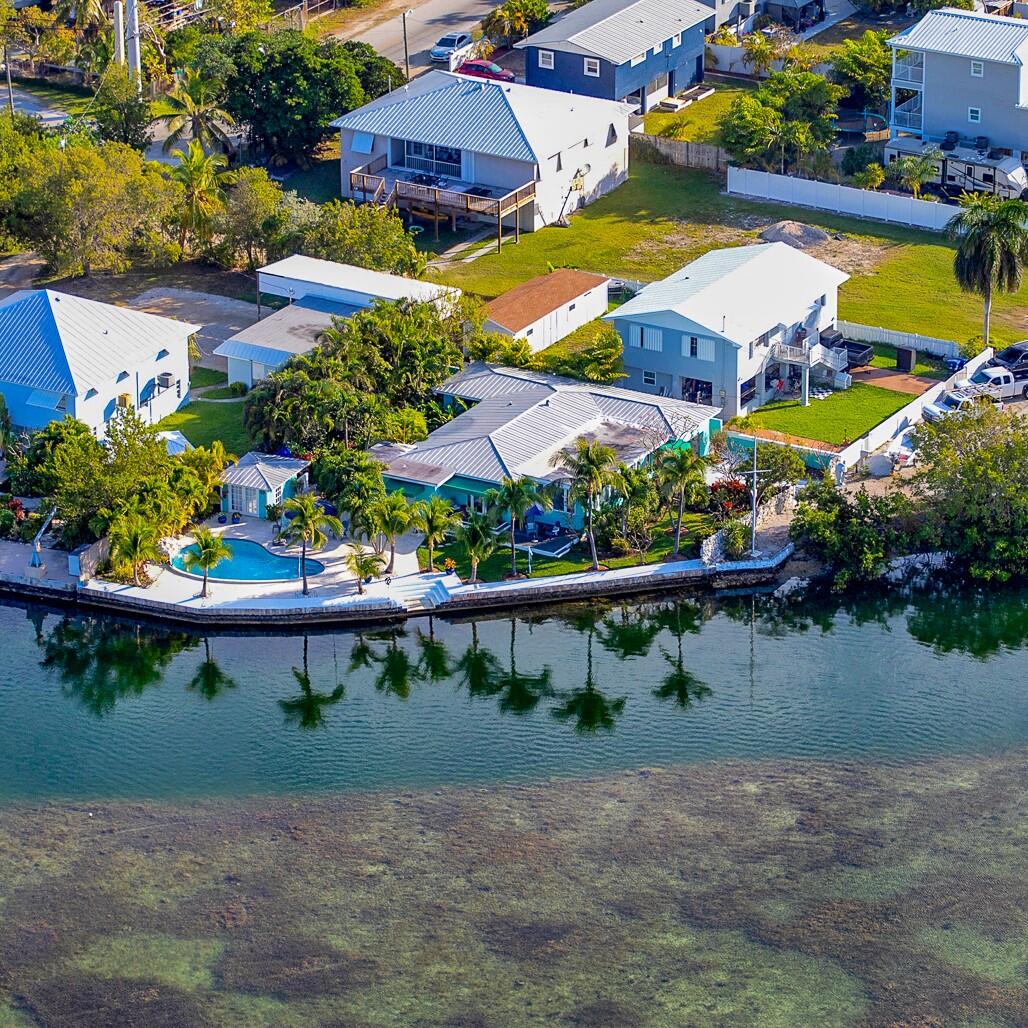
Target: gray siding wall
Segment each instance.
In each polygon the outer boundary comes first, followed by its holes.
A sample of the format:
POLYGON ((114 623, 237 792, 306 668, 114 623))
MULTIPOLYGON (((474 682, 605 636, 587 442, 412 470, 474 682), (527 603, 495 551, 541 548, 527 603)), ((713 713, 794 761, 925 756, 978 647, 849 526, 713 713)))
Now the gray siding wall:
POLYGON ((1024 101, 1024 86, 1022 79, 1028 80, 1028 72, 1015 66, 985 61, 983 77, 971 76, 971 62, 968 58, 926 53, 923 99, 923 136, 940 141, 947 131, 958 131, 964 139, 980 135, 989 136, 992 145, 1028 153, 1028 110, 1017 106, 1024 101), (979 107, 982 113, 981 123, 975 124, 968 122, 968 107, 979 107))

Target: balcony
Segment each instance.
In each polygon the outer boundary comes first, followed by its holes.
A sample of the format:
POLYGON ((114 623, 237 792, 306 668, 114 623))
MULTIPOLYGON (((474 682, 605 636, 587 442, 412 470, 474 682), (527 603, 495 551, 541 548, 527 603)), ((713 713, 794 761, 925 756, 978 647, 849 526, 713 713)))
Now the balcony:
POLYGON ((848 362, 848 356, 846 350, 834 350, 815 342, 813 346, 791 345, 783 343, 774 343, 773 356, 780 362, 809 367, 821 364, 834 371, 844 371, 848 362))
POLYGON ((923 109, 921 96, 919 92, 916 96, 894 107, 891 119, 891 125, 895 128, 921 132, 923 123, 923 109))
POLYGON ((924 81, 924 71, 923 54, 911 54, 894 62, 892 77, 892 82, 897 85, 910 85, 921 86, 924 81))

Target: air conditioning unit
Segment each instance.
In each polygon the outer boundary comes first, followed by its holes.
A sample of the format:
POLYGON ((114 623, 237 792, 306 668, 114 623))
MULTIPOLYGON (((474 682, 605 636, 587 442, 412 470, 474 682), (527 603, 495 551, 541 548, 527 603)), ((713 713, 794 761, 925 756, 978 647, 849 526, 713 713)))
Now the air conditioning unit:
POLYGON ((175 378, 173 373, 169 372, 162 372, 157 377, 157 384, 160 389, 164 390, 172 388, 174 386, 175 378))
POLYGON ((757 0, 740 0, 738 11, 740 17, 745 18, 751 17, 756 13, 757 7, 757 0))
POLYGON ((116 403, 118 408, 129 408, 131 405, 131 395, 127 393, 123 393, 118 395, 116 403))

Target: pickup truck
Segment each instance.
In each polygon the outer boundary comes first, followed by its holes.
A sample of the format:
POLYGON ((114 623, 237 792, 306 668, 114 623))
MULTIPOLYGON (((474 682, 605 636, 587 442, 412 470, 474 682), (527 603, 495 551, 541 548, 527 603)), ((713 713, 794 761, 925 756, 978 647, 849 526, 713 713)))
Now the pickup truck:
MULTIPOLYGON (((991 362, 992 366, 1002 367, 1012 372, 1015 378, 1022 381, 1028 379, 1028 339, 1009 346, 997 353, 991 362)), ((1028 382, 1026 382, 1024 395, 1028 398, 1028 382)))
POLYGON ((924 420, 928 422, 937 422, 947 417, 970 412, 978 404, 985 400, 1000 402, 987 392, 980 391, 977 386, 969 389, 955 389, 945 392, 937 401, 925 405, 923 412, 924 420))
POLYGON ((1007 401, 1024 396, 1028 396, 1028 384, 1017 381, 1012 371, 999 365, 979 368, 970 378, 956 382, 954 389, 976 395, 987 395, 997 401, 1007 401))

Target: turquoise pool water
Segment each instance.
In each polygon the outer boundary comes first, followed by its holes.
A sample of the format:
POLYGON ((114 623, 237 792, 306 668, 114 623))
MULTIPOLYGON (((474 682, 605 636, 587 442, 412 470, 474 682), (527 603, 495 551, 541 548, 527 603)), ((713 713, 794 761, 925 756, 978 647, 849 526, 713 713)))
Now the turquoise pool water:
MULTIPOLYGON (((216 580, 245 581, 282 581, 300 578, 299 561, 297 557, 274 554, 259 544, 248 540, 227 540, 231 556, 209 572, 209 578, 216 580)), ((196 550, 195 546, 189 546, 180 551, 172 560, 172 564, 177 570, 189 573, 185 563, 185 554, 196 550)), ((307 576, 314 576, 324 571, 324 566, 321 562, 308 558, 306 562, 307 576)))

